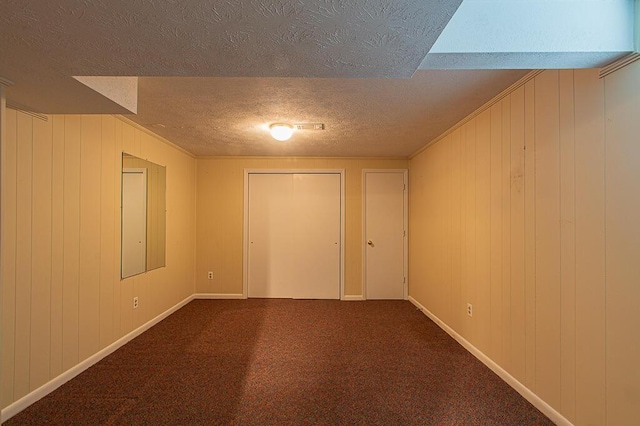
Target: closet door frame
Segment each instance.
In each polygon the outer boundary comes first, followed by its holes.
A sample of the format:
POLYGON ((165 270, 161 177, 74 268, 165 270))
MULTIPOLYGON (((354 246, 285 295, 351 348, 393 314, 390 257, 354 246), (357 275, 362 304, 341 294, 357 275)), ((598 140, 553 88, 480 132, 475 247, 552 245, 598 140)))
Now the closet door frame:
POLYGON ((344 289, 345 229, 345 169, 244 169, 243 237, 243 298, 248 298, 249 252, 249 237, 248 233, 249 225, 249 175, 254 174, 335 174, 340 175, 340 275, 339 273, 340 288, 339 292, 340 300, 344 300, 344 289))

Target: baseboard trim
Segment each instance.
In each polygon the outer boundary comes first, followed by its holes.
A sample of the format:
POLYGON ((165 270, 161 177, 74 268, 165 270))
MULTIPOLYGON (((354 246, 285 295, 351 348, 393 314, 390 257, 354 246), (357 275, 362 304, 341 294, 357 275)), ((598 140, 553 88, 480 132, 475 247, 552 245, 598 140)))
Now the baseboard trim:
POLYGON ((234 294, 214 293, 197 293, 193 295, 193 299, 212 299, 216 300, 220 299, 224 300, 225 299, 245 299, 246 297, 242 294, 234 294))
POLYGON ((409 296, 408 300, 414 305, 423 313, 479 360, 489 368, 521 395, 528 401, 549 418, 558 426, 574 426, 571 422, 524 385, 506 371, 473 345, 465 339, 416 300, 413 297, 409 296))
POLYGON ((364 301, 365 299, 363 295, 344 295, 341 300, 344 301, 364 301))
POLYGON ((0 415, 0 423, 9 419, 69 381, 117 350, 155 325, 193 300, 195 296, 190 296, 185 299, 161 314, 136 329, 127 334, 108 346, 53 379, 1 410, 0 415))

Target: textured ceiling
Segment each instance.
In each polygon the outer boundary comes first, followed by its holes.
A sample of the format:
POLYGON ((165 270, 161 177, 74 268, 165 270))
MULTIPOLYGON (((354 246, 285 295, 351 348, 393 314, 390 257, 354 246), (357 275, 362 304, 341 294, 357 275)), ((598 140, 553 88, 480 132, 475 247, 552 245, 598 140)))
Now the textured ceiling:
MULTIPOLYGON (((138 77, 138 114, 130 118, 197 155, 408 156, 523 75, 526 71, 415 71, 462 1, 456 0, 245 0, 238 1, 170 0, 1 0, 0 5, 0 76, 16 82, 7 92, 9 101, 40 113, 127 113, 126 109, 76 80, 71 76, 138 77), (298 131, 288 143, 277 143, 267 135, 267 124, 277 122, 325 122, 326 131, 298 131)), ((107 80, 107 92, 130 86, 107 80)), ((92 80, 104 89, 106 80, 92 80)))
POLYGON ((199 156, 230 155, 368 156, 408 156, 527 73, 527 71, 417 71, 412 79, 315 79, 267 78, 140 78, 138 115, 128 117, 199 156), (296 123, 305 122, 320 122, 326 125, 325 131, 298 130, 288 142, 277 142, 267 132, 268 124, 276 122, 296 123))
MULTIPOLYGON (((3 0, 0 4, 0 50, 4 64, 7 58, 21 62, 21 55, 37 54, 47 58, 51 64, 68 75, 127 76, 360 77, 410 77, 417 68, 463 0, 267 0, 223 1, 189 0, 177 1, 155 0, 83 0, 79 1, 3 0), (24 53, 15 47, 25 47, 24 53)), ((19 79, 19 74, 4 77, 19 79)))

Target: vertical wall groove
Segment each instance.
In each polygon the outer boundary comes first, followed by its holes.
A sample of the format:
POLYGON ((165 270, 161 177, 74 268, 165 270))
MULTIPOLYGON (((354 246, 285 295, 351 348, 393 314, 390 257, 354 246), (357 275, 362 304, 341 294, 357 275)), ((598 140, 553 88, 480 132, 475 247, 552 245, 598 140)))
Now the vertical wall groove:
MULTIPOLYGON (((115 140, 116 121, 132 135, 142 132, 110 116, 53 115, 47 121, 35 120, 29 115, 9 109, 6 141, 2 145, 2 195, 3 199, 2 232, 2 324, 2 407, 6 407, 124 335, 115 315, 107 315, 114 304, 115 289, 132 284, 119 279, 120 247, 114 243, 119 237, 119 191, 115 183, 120 177, 119 153, 121 145, 115 140)), ((153 272, 154 292, 148 290, 138 296, 145 309, 139 309, 138 326, 193 294, 193 264, 196 253, 183 247, 192 247, 195 240, 195 225, 191 219, 195 211, 193 178, 195 167, 194 159, 150 136, 145 136, 145 155, 152 161, 167 165, 172 180, 167 188, 167 208, 173 212, 173 222, 167 223, 167 266, 153 272)), ((118 299, 114 312, 132 312, 130 297, 118 299)))
MULTIPOLYGON (((635 329, 635 307, 640 301, 640 290, 637 286, 637 261, 640 250, 640 224, 637 220, 640 202, 639 144, 640 61, 599 80, 597 70, 545 71, 491 106, 491 156, 485 156, 482 112, 411 159, 411 296, 568 419, 576 424, 631 424, 640 414, 640 372, 636 364, 640 354, 640 336, 635 329), (464 283, 446 304, 431 295, 448 292, 447 283, 432 275, 429 270, 456 267, 452 264, 443 265, 429 250, 416 250, 434 238, 433 228, 441 226, 428 215, 427 206, 442 203, 442 194, 466 201, 459 206, 465 232, 459 236, 447 229, 439 238, 460 240, 463 247, 460 266, 464 283), (466 151, 447 158, 441 145, 455 145, 455 133, 462 132, 466 151), (463 187, 442 186, 454 176, 456 163, 462 164, 463 187), (471 319, 462 312, 467 301, 474 303, 474 315, 471 319), (493 133, 502 114, 502 139, 493 133), (487 192, 484 171, 489 167, 492 182, 487 192), (489 202, 491 219, 487 224, 482 216, 489 202), (499 263, 504 263, 502 280, 497 279, 499 263), (436 176, 430 171, 434 165, 444 165, 436 176), (491 286, 482 283, 488 267, 491 286), (491 319, 488 324, 481 314, 489 310, 491 319), (523 161, 517 156, 521 137, 523 161), (486 247, 486 234, 491 235, 491 244, 486 247), (486 336, 491 335, 491 345, 486 345, 486 336), (523 193, 517 192, 521 181, 523 193)), ((443 214, 451 215, 454 207, 448 203, 443 214)))

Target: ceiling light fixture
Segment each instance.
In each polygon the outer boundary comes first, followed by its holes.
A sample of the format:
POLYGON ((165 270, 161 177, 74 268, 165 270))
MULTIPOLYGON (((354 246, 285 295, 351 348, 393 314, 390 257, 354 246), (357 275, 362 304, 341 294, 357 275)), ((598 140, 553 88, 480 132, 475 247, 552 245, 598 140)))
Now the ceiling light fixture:
POLYGON ((292 135, 294 131, 294 127, 288 124, 278 123, 269 125, 271 136, 275 139, 281 141, 285 141, 289 139, 292 135))

